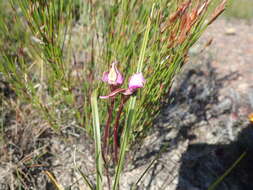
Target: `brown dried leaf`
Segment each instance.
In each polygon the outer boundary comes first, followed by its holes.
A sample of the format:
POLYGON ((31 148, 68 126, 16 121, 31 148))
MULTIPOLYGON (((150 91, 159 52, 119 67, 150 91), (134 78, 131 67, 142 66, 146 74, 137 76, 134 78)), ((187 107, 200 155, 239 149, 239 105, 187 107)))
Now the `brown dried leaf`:
POLYGON ((205 11, 209 4, 210 4, 211 0, 206 0, 203 4, 199 6, 197 13, 197 16, 199 16, 205 11))
POLYGON ((217 7, 211 17, 210 22, 209 20, 208 25, 212 24, 217 18, 219 15, 220 15, 224 12, 227 0, 223 0, 221 4, 217 7))
POLYGON ((191 0, 189 0, 181 4, 181 6, 171 15, 170 16, 168 19, 168 20, 161 24, 162 25, 160 30, 162 33, 168 28, 170 24, 174 22, 180 17, 183 15, 184 15, 185 11, 189 8, 191 4, 191 0))

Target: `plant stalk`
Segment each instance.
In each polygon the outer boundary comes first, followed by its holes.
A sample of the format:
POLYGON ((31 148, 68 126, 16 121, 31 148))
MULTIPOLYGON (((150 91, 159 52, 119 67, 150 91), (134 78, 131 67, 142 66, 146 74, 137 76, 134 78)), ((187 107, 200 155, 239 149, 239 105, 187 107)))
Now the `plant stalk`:
POLYGON ((118 112, 116 118, 114 126, 114 162, 117 163, 118 161, 118 144, 119 146, 118 141, 118 132, 120 117, 123 110, 125 104, 129 98, 131 96, 128 96, 122 95, 122 97, 118 112))
POLYGON ((108 148, 109 136, 110 126, 112 119, 113 110, 115 101, 113 97, 110 101, 110 106, 108 108, 108 117, 104 131, 104 137, 103 141, 104 147, 104 151, 103 149, 104 154, 108 154, 108 148))

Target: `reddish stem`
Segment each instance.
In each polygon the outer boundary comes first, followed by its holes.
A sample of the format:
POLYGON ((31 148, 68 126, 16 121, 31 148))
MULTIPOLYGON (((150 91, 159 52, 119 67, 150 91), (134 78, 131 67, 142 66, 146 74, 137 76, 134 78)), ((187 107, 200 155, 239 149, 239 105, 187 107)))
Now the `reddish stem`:
POLYGON ((130 96, 124 96, 123 94, 121 101, 118 112, 117 111, 117 116, 115 121, 114 130, 114 160, 116 164, 118 160, 118 132, 120 117, 123 110, 125 104, 129 97, 130 96))
MULTIPOLYGON (((103 152, 103 156, 106 163, 106 156, 108 153, 108 146, 109 138, 110 126, 112 119, 113 112, 115 101, 115 99, 114 98, 110 98, 110 104, 108 108, 108 117, 104 131, 104 135, 103 144, 104 147, 103 152)), ((110 91, 112 92, 118 87, 116 87, 112 85, 110 87, 110 91)))
POLYGON ((109 137, 110 125, 112 120, 112 116, 114 105, 114 103, 115 101, 113 97, 111 100, 110 98, 110 106, 108 108, 108 117, 105 128, 104 133, 104 137, 103 141, 104 147, 104 153, 108 154, 108 141, 109 137))

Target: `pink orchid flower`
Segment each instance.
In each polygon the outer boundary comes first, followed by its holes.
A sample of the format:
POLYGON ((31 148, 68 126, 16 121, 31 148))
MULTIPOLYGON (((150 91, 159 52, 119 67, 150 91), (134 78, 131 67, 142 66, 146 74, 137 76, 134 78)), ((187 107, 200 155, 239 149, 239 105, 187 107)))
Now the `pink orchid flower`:
POLYGON ((124 81, 124 78, 117 68, 117 66, 116 68, 117 62, 113 62, 111 68, 109 72, 104 72, 103 74, 102 81, 103 81, 109 84, 109 85, 118 86, 122 85, 124 81))
POLYGON ((127 93, 131 93, 129 95, 133 94, 138 88, 143 88, 146 81, 145 80, 142 74, 143 73, 139 73, 135 74, 131 76, 128 84, 128 88, 124 94, 127 95, 129 94, 127 93))
POLYGON ((121 88, 119 88, 110 93, 109 95, 105 96, 100 96, 101 99, 105 99, 116 96, 116 95, 120 93, 126 95, 131 95, 135 92, 140 88, 143 88, 146 81, 145 80, 142 74, 143 73, 137 73, 133 75, 132 75, 129 80, 128 87, 127 89, 121 88))

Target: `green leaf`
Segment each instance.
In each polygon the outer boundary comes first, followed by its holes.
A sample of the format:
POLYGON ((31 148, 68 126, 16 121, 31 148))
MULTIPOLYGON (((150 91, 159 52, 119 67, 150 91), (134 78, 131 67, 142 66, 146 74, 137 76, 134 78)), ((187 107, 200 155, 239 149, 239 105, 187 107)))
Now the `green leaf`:
POLYGON ((95 142, 96 160, 96 179, 97 183, 96 189, 98 190, 102 190, 102 186, 103 176, 102 172, 103 164, 101 146, 101 138, 100 127, 98 110, 97 99, 97 92, 96 90, 92 93, 91 98, 92 111, 93 125, 93 130, 95 142))

